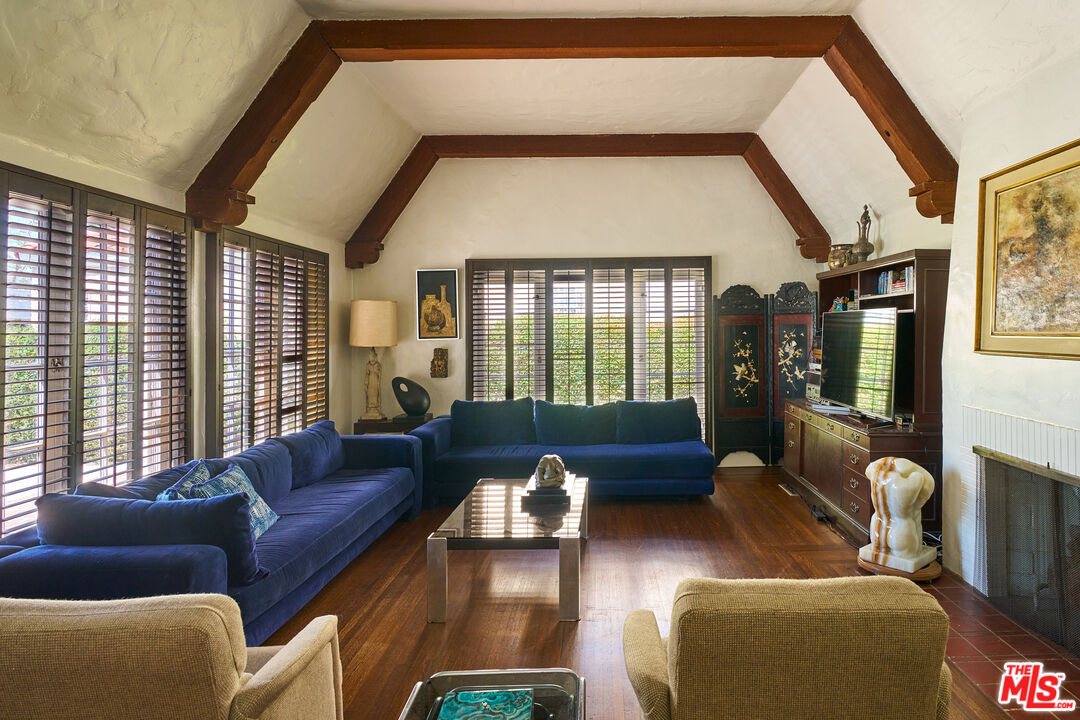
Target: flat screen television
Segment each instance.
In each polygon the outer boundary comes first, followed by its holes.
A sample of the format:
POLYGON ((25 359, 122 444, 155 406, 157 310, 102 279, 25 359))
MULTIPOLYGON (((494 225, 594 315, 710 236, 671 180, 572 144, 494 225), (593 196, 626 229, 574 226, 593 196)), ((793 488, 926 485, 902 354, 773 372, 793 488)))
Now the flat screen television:
POLYGON ((909 415, 913 409, 914 361, 914 312, 899 312, 895 307, 825 313, 822 328, 822 374, 820 392, 822 400, 847 407, 859 413, 891 421, 898 415, 909 415))

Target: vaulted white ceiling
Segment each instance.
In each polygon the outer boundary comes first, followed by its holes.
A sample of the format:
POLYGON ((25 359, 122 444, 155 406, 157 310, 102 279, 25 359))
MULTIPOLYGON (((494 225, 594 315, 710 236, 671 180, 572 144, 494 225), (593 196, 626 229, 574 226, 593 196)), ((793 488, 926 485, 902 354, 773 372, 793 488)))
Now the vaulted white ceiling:
MULTIPOLYGON (((89 166, 102 166, 172 191, 184 191, 219 145, 311 17, 461 17, 794 14, 853 14, 924 115, 956 156, 960 150, 965 112, 986 98, 1018 85, 1031 70, 1079 51, 1080 3, 1062 0, 779 0, 766 4, 756 0, 254 0, 140 0, 139 4, 71 0, 61 3, 6 2, 0 17, 0 150, 16 141, 89 166)), ((734 58, 403 62, 344 65, 283 144, 252 191, 258 201, 252 213, 344 241, 366 213, 420 134, 556 133, 758 131, 833 237, 844 240, 863 201, 914 226, 920 221, 907 194, 908 181, 870 123, 820 60, 734 58)))

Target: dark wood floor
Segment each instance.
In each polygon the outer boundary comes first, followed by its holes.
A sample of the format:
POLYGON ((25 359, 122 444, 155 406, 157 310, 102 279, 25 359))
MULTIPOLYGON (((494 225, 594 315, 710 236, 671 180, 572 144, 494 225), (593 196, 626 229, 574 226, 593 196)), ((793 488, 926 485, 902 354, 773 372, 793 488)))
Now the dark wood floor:
MULTIPOLYGON (((590 514, 590 535, 582 560, 582 621, 562 624, 557 620, 557 551, 450 551, 449 560, 450 585, 447 624, 425 623, 425 538, 448 514, 449 508, 426 511, 412 521, 396 525, 332 581, 314 600, 267 642, 283 644, 314 616, 338 615, 347 718, 396 718, 415 682, 441 670, 528 667, 569 667, 586 678, 589 717, 598 720, 638 719, 640 715, 624 669, 621 647, 621 626, 628 609, 652 608, 666 636, 674 590, 680 580, 690 576, 815 578, 859 574, 855 550, 812 517, 804 503, 779 489, 780 472, 775 469, 721 471, 713 497, 689 500, 593 501, 590 514)), ((959 673, 955 673, 953 718, 1007 717, 959 673)))

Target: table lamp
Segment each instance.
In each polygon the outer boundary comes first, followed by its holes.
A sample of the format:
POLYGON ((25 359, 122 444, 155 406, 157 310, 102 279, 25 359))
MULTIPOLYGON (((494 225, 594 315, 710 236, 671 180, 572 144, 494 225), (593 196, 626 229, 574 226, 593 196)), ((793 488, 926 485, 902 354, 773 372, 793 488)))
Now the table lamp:
POLYGON ((365 377, 366 401, 366 412, 361 416, 361 420, 382 420, 386 419, 381 410, 381 367, 377 354, 377 348, 395 346, 397 342, 397 303, 393 301, 369 300, 355 300, 351 302, 350 317, 350 331, 349 342, 350 346, 371 348, 371 355, 367 365, 365 377))

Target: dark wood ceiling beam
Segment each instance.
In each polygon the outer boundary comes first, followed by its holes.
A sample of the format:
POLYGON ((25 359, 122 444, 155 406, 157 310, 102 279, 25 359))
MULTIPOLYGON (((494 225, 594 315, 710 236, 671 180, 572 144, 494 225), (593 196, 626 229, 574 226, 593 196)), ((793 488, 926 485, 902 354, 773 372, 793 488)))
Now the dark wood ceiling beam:
POLYGON ((702 133, 698 134, 609 134, 583 135, 463 135, 429 136, 425 139, 440 158, 609 157, 710 156, 740 155, 755 136, 751 133, 702 133))
POLYGON ((830 236, 761 139, 755 135, 743 155, 745 161, 798 235, 797 244, 803 257, 821 262, 827 262, 831 241, 830 236))
POLYGON ((940 217, 943 223, 952 223, 958 167, 957 162, 923 116, 862 31, 853 19, 848 18, 845 27, 824 55, 824 59, 846 90, 851 94, 882 137, 913 184, 910 195, 916 197, 916 206, 921 215, 929 218, 940 217))
POLYGON ((317 21, 321 31, 335 52, 345 61, 373 62, 399 60, 600 58, 727 57, 821 57, 843 28, 847 16, 772 17, 608 18, 456 19, 317 21))
POLYGON ((341 62, 313 23, 304 31, 186 193, 187 212, 195 219, 197 229, 217 232, 223 225, 240 225, 247 216, 247 205, 255 202, 249 192, 288 133, 333 77, 341 62))
POLYGON ((443 158, 618 157, 723 156, 742 156, 798 235, 796 242, 803 257, 826 261, 831 242, 829 235, 759 137, 752 133, 705 133, 698 134, 552 135, 494 135, 490 136, 464 135, 422 137, 351 238, 345 247, 346 267, 356 268, 377 262, 384 247, 383 240, 438 160, 443 158))

